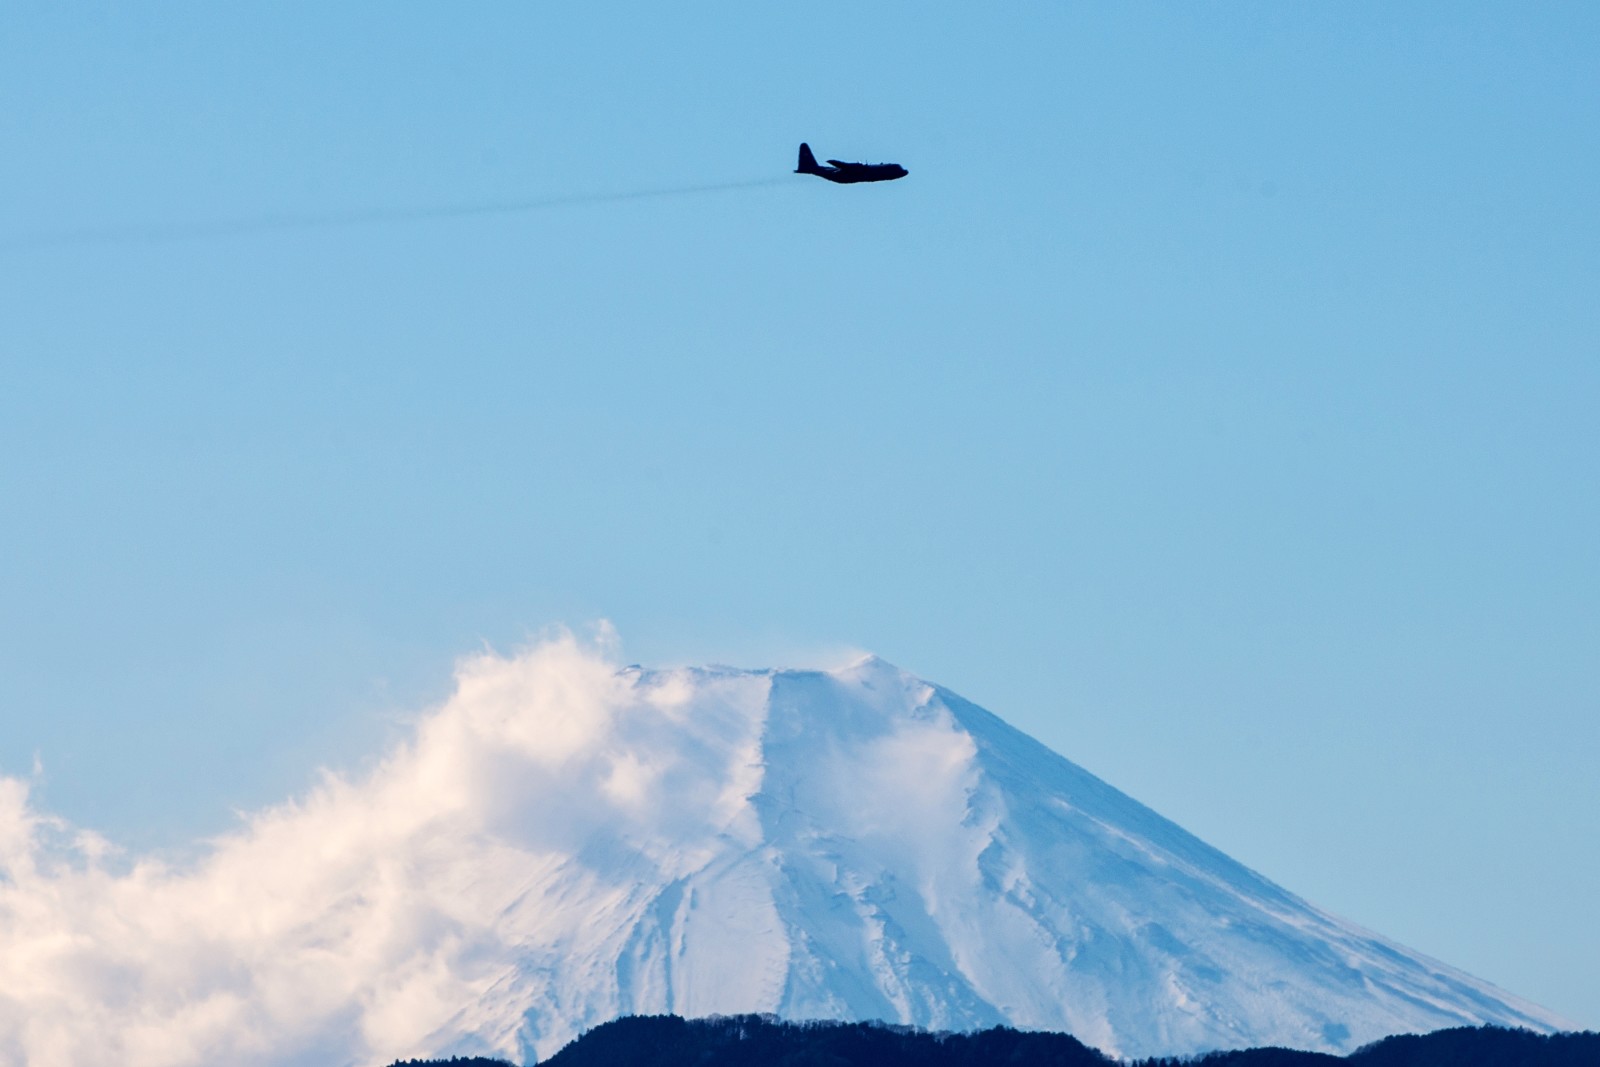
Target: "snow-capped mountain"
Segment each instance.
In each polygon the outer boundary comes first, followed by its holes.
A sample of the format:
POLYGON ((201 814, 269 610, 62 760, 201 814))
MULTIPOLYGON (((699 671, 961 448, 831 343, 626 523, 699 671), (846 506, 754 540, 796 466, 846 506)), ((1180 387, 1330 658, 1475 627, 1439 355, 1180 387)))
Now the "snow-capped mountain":
POLYGON ((356 776, 329 775, 305 796, 246 816, 241 826, 181 858, 128 856, 100 836, 33 807, 29 781, 0 776, 0 1063, 47 1067, 375 1067, 408 1057, 484 1052, 522 1060, 548 1056, 585 1029, 624 1014, 770 1012, 793 1018, 877 1019, 943 1029, 996 1025, 1061 1030, 1124 1057, 1268 1044, 1343 1051, 1390 1033, 1476 1022, 1567 1029, 1549 1013, 1320 911, 1243 867, 976 706, 872 658, 835 671, 623 670, 603 654, 563 635, 511 658, 484 653, 460 664, 455 693, 380 760, 356 776))
POLYGON ((504 910, 494 934, 506 948, 504 971, 437 1035, 443 1050, 549 1053, 585 1028, 622 1014, 771 1012, 789 1018, 871 1019, 955 1029, 998 1024, 1065 1031, 1112 1054, 1139 1056, 1269 1044, 1342 1052, 1388 1034, 1480 1022, 1551 1030, 1563 1022, 1543 1009, 1327 914, 1259 876, 972 703, 872 657, 837 671, 627 670, 617 675, 619 719, 632 720, 585 770, 628 819, 568 810, 507 812, 507 824, 573 821, 571 826, 538 826, 528 847, 545 858, 504 910))

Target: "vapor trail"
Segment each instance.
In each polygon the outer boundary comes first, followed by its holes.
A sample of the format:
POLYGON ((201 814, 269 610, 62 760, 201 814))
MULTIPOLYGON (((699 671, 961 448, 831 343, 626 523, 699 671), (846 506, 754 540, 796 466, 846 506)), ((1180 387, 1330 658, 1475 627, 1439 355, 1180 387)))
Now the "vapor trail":
POLYGON ((253 218, 184 223, 114 226, 26 233, 0 237, 0 252, 60 247, 152 244, 253 235, 531 212, 566 207, 698 195, 770 187, 788 183, 786 178, 775 177, 734 182, 658 188, 604 194, 582 193, 517 201, 260 216, 253 218))

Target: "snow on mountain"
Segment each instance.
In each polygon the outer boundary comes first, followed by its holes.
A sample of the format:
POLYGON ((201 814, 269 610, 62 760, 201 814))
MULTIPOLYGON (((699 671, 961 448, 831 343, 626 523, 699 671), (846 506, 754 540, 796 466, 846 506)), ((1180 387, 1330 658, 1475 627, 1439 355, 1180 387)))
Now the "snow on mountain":
POLYGON ((307 798, 257 814, 186 868, 145 859, 116 866, 105 843, 31 810, 20 780, 0 778, 0 1062, 58 1065, 379 1064, 404 1056, 480 1053, 545 1057, 585 1029, 626 1013, 774 1013, 793 1018, 879 1019, 941 1029, 998 1024, 1066 1031, 1113 1054, 1136 1056, 1269 1044, 1342 1052, 1387 1034, 1471 1023, 1563 1029, 1563 1019, 1322 912, 1255 874, 973 704, 871 657, 836 671, 619 670, 601 655, 563 637, 511 659, 485 655, 462 664, 454 697, 418 723, 416 736, 359 779, 331 777, 307 798))
POLYGON ((662 805, 644 824, 591 826, 573 851, 532 880, 506 911, 502 932, 519 949, 490 996, 451 1026, 498 1037, 452 1041, 452 1049, 502 1048, 512 1032, 524 1051, 546 1054, 586 1027, 620 1014, 773 1012, 791 1018, 881 1019, 933 1028, 1008 1025, 1066 1031, 1114 1055, 1139 1056, 1269 1044, 1342 1052, 1389 1034, 1476 1022, 1558 1029, 1561 1020, 1526 1002, 1317 910, 957 695, 870 658, 837 672, 627 671, 620 676, 635 701, 664 720, 643 745, 611 756, 604 787, 630 803, 662 805))

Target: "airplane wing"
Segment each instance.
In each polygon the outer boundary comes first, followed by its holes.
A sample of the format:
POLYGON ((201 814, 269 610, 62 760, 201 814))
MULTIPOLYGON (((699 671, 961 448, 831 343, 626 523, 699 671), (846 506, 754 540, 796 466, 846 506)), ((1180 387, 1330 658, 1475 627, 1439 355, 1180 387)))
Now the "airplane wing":
POLYGON ((843 169, 859 168, 863 165, 859 163, 854 163, 831 159, 825 161, 833 166, 843 169))

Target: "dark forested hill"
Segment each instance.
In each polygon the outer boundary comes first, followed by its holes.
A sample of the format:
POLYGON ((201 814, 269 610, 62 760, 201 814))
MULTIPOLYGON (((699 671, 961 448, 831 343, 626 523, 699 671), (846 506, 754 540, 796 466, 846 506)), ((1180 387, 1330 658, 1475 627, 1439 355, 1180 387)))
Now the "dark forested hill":
MULTIPOLYGON (((686 1020, 676 1016, 627 1017, 593 1029, 544 1062, 543 1067, 1117 1067, 1118 1062, 1066 1035, 998 1028, 970 1033, 940 1034, 870 1023, 787 1022, 760 1015, 686 1020)), ((1388 1038, 1343 1057, 1277 1048, 1217 1052, 1191 1059, 1168 1058, 1139 1061, 1133 1067, 1600 1067, 1600 1032, 1549 1035, 1489 1027, 1462 1028, 1388 1038)), ((499 1060, 458 1058, 453 1060, 396 1062, 395 1067, 511 1067, 499 1060)))
POLYGON ((1190 1059, 1168 1058, 1141 1061, 1136 1067, 1600 1067, 1600 1033, 1589 1032, 1548 1035, 1494 1027, 1464 1027, 1433 1032, 1425 1035, 1404 1035, 1387 1038, 1342 1057, 1275 1048, 1220 1052, 1190 1059))
POLYGON ((1115 1062, 1066 1035, 994 1029, 968 1034, 941 1034, 862 1023, 786 1023, 752 1015, 689 1021, 667 1016, 619 1020, 593 1030, 546 1061, 547 1067, 745 1067, 756 1064, 789 1067, 844 1067, 863 1064, 878 1067, 974 1067, 1007 1064, 1025 1067, 1113 1067, 1115 1062))

